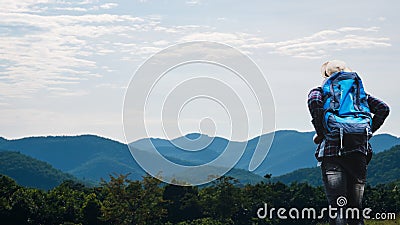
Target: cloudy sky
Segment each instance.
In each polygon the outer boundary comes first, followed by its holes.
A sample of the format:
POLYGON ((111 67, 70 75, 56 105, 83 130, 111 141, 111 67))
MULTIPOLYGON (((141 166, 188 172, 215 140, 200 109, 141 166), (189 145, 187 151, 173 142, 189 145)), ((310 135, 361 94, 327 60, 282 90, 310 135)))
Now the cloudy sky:
POLYGON ((323 82, 319 72, 321 63, 330 59, 341 59, 361 75, 368 92, 385 100, 391 107, 392 113, 380 131, 398 136, 400 120, 398 61, 400 57, 400 16, 398 12, 400 5, 399 1, 275 1, 179 0, 175 1, 137 0, 112 1, 90 0, 79 1, 57 0, 1 0, 0 8, 0 136, 8 138, 45 135, 73 135, 90 133, 124 141, 122 118, 124 96, 130 80, 139 66, 155 53, 169 46, 188 41, 206 40, 227 44, 247 54, 262 70, 269 83, 275 101, 277 129, 294 129, 302 131, 312 130, 306 104, 307 91, 323 82))

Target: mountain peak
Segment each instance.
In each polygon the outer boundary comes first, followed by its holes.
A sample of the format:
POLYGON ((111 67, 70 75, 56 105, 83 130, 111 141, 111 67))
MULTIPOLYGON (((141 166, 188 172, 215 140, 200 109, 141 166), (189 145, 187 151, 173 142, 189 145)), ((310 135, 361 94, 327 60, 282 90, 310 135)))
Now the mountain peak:
POLYGON ((208 137, 210 136, 204 134, 198 133, 189 133, 185 135, 185 137, 191 140, 194 140, 199 138, 203 136, 208 137))

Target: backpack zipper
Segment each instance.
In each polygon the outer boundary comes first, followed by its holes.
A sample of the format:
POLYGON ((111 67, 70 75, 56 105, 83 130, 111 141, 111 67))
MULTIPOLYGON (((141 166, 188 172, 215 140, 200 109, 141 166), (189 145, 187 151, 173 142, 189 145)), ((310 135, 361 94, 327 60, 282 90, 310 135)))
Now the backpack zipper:
POLYGON ((340 145, 341 147, 339 151, 338 155, 341 156, 341 152, 343 148, 343 128, 340 128, 340 145))
POLYGON ((367 126, 366 128, 366 132, 367 136, 366 143, 366 151, 368 151, 368 143, 369 139, 368 141, 369 134, 367 126))

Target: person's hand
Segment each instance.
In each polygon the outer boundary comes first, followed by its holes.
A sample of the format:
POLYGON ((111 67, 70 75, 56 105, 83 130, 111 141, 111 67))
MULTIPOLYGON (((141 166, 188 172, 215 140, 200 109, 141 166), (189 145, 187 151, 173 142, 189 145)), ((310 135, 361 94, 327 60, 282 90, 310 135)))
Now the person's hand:
POLYGON ((320 144, 322 142, 323 138, 323 136, 318 136, 316 133, 313 138, 314 143, 316 144, 320 144))

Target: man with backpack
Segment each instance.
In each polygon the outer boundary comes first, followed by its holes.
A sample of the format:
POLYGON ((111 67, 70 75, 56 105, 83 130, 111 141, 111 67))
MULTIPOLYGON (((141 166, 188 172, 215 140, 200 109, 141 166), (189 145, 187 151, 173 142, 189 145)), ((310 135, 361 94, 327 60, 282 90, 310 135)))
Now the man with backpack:
POLYGON ((323 64, 321 68, 321 73, 325 79, 322 86, 311 90, 308 96, 308 105, 312 118, 312 123, 315 129, 316 133, 314 137, 314 141, 318 146, 315 155, 321 166, 322 177, 327 198, 330 206, 338 209, 336 218, 330 218, 330 224, 364 224, 362 216, 362 201, 366 179, 367 166, 372 156, 372 151, 371 146, 368 142, 374 132, 380 128, 389 114, 389 108, 387 104, 377 98, 365 93, 362 81, 357 73, 353 72, 346 66, 344 62, 337 60, 332 60, 323 64), (346 218, 346 208, 357 208, 361 211, 359 218, 346 218))

